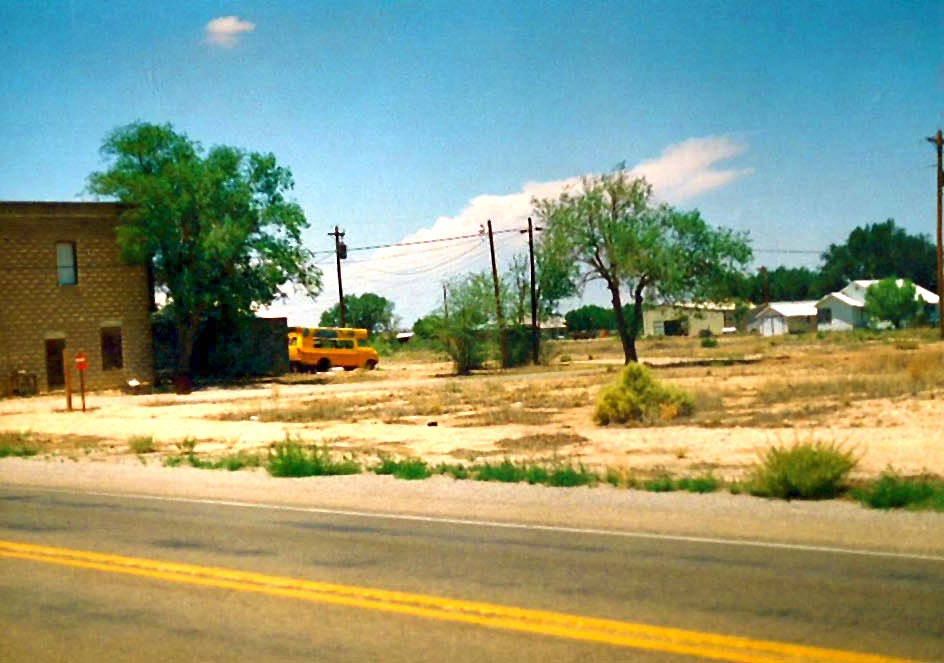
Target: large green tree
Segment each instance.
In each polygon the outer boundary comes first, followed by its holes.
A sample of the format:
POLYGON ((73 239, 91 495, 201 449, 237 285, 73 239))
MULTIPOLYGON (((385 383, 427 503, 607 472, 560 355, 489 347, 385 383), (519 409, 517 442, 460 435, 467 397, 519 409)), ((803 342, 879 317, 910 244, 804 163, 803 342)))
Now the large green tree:
MULTIPOLYGON (((345 295, 345 324, 349 327, 363 328, 373 333, 393 330, 396 323, 394 312, 394 302, 374 293, 367 292, 361 295, 345 295)), ((340 326, 340 305, 336 304, 331 308, 323 312, 320 318, 320 326, 333 327, 340 326)))
POLYGON ((897 330, 919 317, 923 311, 924 303, 917 295, 916 287, 909 279, 903 279, 900 284, 897 279, 890 277, 876 282, 869 286, 866 292, 865 305, 865 312, 868 317, 876 321, 886 321, 892 323, 897 330))
POLYGON ((124 260, 134 264, 152 263, 157 286, 166 290, 178 336, 178 374, 189 376, 194 342, 199 324, 213 314, 246 315, 281 296, 283 287, 292 284, 313 296, 321 291, 321 271, 313 264, 311 252, 302 244, 301 233, 308 225, 300 206, 286 198, 294 183, 290 171, 277 163, 274 156, 218 145, 208 150, 170 126, 138 122, 115 129, 105 139, 101 151, 107 162, 107 169, 90 174, 87 187, 93 194, 115 198, 129 207, 122 213, 122 224, 117 230, 117 238, 124 260))
POLYGON ((824 294, 844 288, 851 280, 862 279, 906 278, 933 291, 937 288, 936 271, 936 247, 926 235, 910 235, 891 218, 885 221, 855 228, 843 244, 832 244, 822 255, 821 281, 820 287, 824 294))
POLYGON ((727 276, 744 268, 752 256, 746 236, 731 230, 709 226, 696 210, 684 212, 652 202, 652 187, 642 178, 636 178, 621 168, 611 173, 585 178, 578 191, 565 191, 559 198, 536 201, 535 208, 547 234, 569 247, 571 260, 581 266, 583 279, 601 279, 609 292, 626 363, 638 361, 636 339, 642 329, 643 304, 648 296, 665 300, 704 301, 718 295, 727 276), (624 312, 622 290, 629 289, 633 304, 629 321, 624 312))

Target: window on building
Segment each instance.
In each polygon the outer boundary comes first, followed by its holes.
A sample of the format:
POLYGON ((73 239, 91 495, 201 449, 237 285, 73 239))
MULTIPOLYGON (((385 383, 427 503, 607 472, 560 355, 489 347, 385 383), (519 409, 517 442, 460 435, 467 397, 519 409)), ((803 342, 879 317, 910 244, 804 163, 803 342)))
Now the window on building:
POLYGON ((832 310, 829 308, 822 308, 817 310, 817 320, 819 323, 828 324, 832 322, 832 310))
POLYGON ((76 244, 73 242, 57 242, 56 245, 58 280, 59 286, 77 285, 77 271, 76 244))
POLYGON ((122 333, 120 327, 105 327, 101 329, 101 344, 102 370, 121 369, 123 366, 122 343, 122 333))

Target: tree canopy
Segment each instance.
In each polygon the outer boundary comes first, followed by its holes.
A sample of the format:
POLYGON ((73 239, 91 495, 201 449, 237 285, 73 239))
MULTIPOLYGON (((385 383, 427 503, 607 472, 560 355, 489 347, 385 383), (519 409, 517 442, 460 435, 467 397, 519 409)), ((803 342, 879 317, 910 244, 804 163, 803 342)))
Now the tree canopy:
POLYGON ((313 264, 311 252, 302 244, 301 232, 309 226, 299 205, 286 198, 294 184, 290 170, 278 164, 274 155, 248 152, 230 146, 215 146, 208 150, 171 126, 136 122, 113 130, 105 139, 101 151, 108 164, 107 169, 89 175, 88 190, 95 195, 112 197, 128 205, 116 236, 125 261, 140 264, 152 262, 156 284, 167 293, 178 335, 178 373, 189 375, 195 333, 200 322, 215 313, 246 315, 281 296, 281 289, 291 283, 315 297, 321 290, 321 271, 313 264))
MULTIPOLYGON (((376 333, 393 330, 396 323, 393 302, 379 295, 368 292, 361 295, 344 295, 346 319, 345 323, 348 327, 365 328, 371 333, 376 333)), ((329 327, 340 326, 340 305, 336 304, 331 308, 323 312, 320 318, 320 326, 329 327)))
POLYGON ((853 279, 883 279, 888 277, 905 278, 932 290, 937 288, 936 269, 936 247, 926 235, 910 235, 891 218, 885 221, 855 228, 844 244, 832 244, 822 255, 823 264, 821 270, 820 288, 823 294, 841 289, 853 279))
POLYGON ((642 307, 647 296, 667 301, 703 301, 721 294, 720 286, 732 272, 739 272, 750 260, 752 255, 746 235, 728 229, 711 227, 696 210, 682 211, 652 202, 652 188, 646 181, 621 169, 614 172, 584 179, 579 191, 565 191, 559 198, 535 201, 535 209, 549 239, 566 247, 570 261, 578 265, 583 280, 602 279, 609 292, 627 363, 638 360, 634 341, 642 329, 642 307), (622 300, 623 287, 629 289, 633 300, 631 319, 627 321, 622 300))
POLYGON ((891 277, 881 280, 869 286, 866 292, 865 305, 865 314, 874 321, 889 321, 897 330, 922 315, 924 307, 923 301, 918 298, 915 285, 909 279, 903 279, 900 284, 897 279, 891 277))

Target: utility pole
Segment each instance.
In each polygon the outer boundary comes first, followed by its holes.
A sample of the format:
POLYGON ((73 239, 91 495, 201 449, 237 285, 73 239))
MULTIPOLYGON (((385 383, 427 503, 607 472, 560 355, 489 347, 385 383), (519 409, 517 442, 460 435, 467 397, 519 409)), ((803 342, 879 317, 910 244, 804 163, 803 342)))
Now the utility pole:
POLYGON ((346 327, 346 309, 344 299, 342 279, 341 260, 347 258, 347 248, 345 243, 340 240, 346 235, 336 225, 333 233, 328 233, 329 236, 333 236, 335 240, 339 300, 340 320, 340 327, 346 327))
POLYGON ((935 145, 937 154, 937 293, 939 298, 938 309, 940 333, 941 338, 944 339, 944 255, 942 255, 944 244, 942 237, 942 189, 944 189, 944 164, 942 164, 942 145, 944 145, 944 137, 939 129, 935 136, 926 139, 935 145))
POLYGON ((762 288, 764 303, 765 306, 770 304, 768 272, 766 266, 761 266, 759 270, 762 283, 762 288))
POLYGON ((542 231, 542 227, 534 227, 531 217, 528 217, 528 228, 526 232, 528 233, 530 274, 531 314, 532 340, 532 360, 535 365, 539 364, 539 357, 540 331, 537 311, 538 305, 536 291, 535 265, 533 236, 534 230, 542 231))
POLYGON ((492 224, 491 220, 487 220, 487 230, 490 248, 492 273, 496 307, 496 315, 499 332, 499 337, 502 367, 504 368, 508 366, 509 360, 506 335, 504 325, 500 294, 500 290, 494 244, 492 224))
POLYGON ((443 297, 443 302, 444 318, 448 321, 449 316, 448 307, 447 292, 447 288, 446 283, 442 283, 443 297))

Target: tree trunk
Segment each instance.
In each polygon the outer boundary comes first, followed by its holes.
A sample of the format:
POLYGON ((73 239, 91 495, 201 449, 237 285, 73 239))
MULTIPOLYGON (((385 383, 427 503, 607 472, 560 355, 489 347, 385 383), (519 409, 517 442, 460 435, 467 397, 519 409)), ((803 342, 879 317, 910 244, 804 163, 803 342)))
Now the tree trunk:
POLYGON ((193 387, 192 372, 192 357, 198 323, 189 318, 178 318, 175 322, 177 329, 177 359, 176 374, 174 380, 175 392, 179 394, 187 394, 191 392, 193 387))
POLYGON ((607 286, 610 291, 617 327, 624 353, 624 364, 628 364, 632 362, 638 362, 638 358, 635 345, 636 329, 628 329, 622 307, 619 284, 608 281, 607 286))

